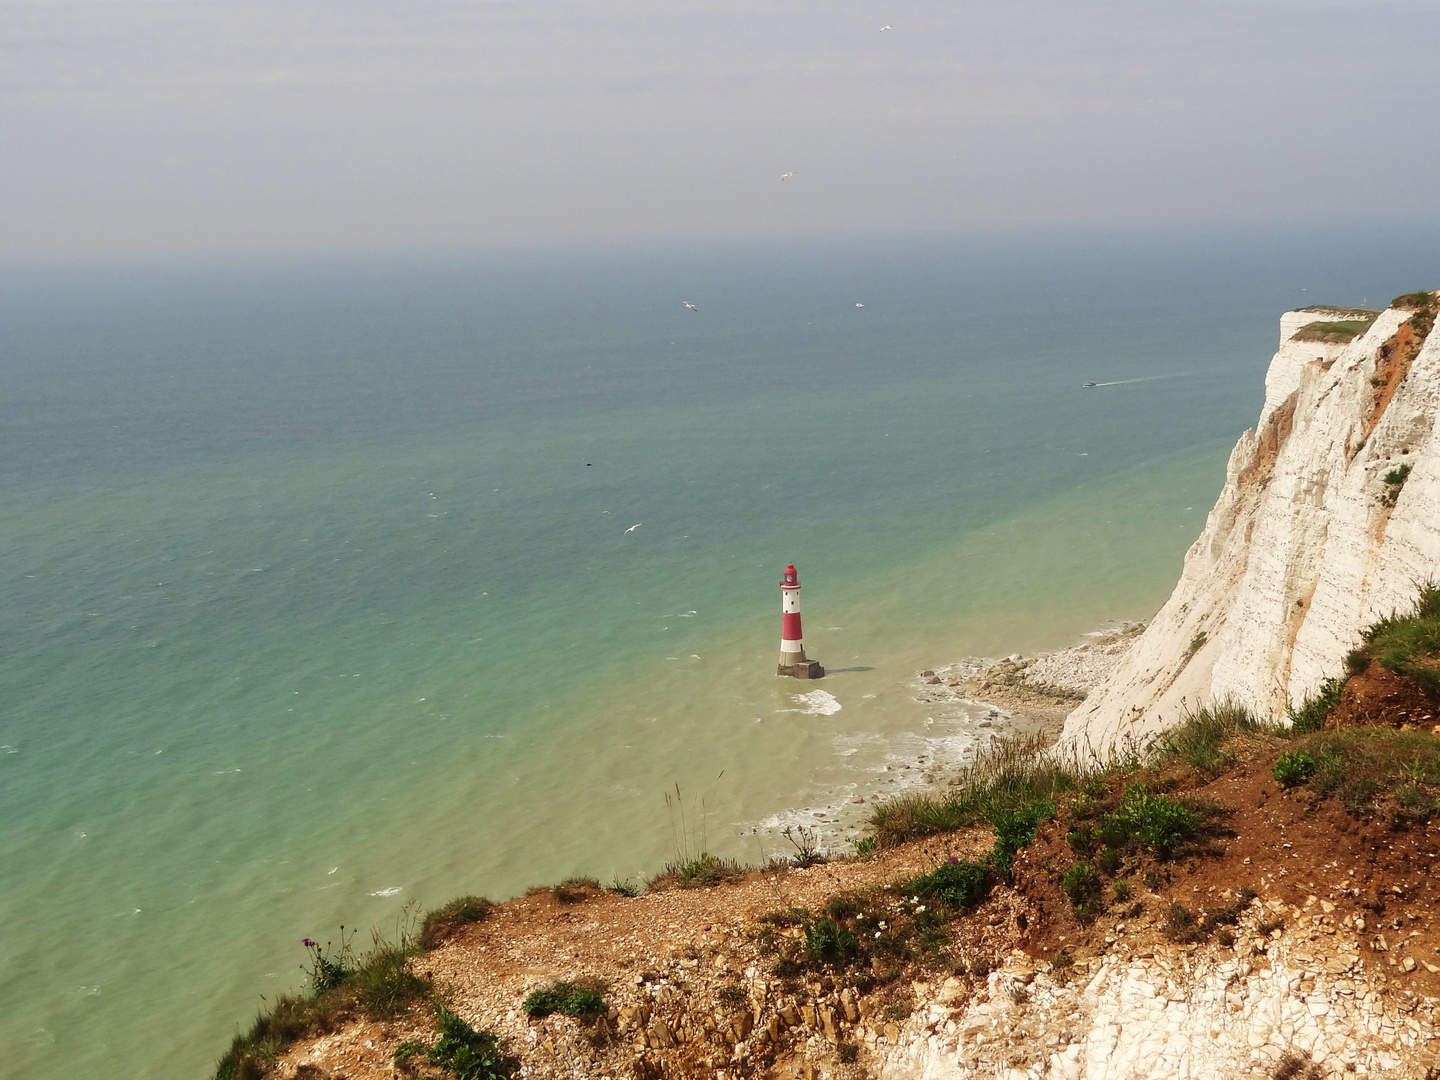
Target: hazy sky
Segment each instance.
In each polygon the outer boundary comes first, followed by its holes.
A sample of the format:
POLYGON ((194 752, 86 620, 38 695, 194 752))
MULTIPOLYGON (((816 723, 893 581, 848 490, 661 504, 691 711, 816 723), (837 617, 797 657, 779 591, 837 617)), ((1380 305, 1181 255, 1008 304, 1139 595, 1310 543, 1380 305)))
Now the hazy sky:
POLYGON ((840 236, 1021 228, 1134 226, 1439 216, 1440 3, 1151 0, 817 3, 451 0, 382 3, 0 0, 0 258, 310 249, 472 248, 539 241, 766 235, 840 236))

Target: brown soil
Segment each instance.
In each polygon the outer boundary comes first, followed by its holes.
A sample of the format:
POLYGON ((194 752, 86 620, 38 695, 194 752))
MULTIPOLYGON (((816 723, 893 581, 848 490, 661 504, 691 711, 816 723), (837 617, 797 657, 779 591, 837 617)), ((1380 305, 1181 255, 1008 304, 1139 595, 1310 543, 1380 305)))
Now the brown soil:
POLYGON ((1213 846, 1165 863, 1135 859, 1119 873, 1129 875, 1135 898, 1127 905, 1113 904, 1094 921, 1079 920, 1059 885, 1060 872, 1076 861, 1059 829, 1051 827, 1016 858, 1017 880, 1032 915, 1029 933, 1022 936, 1028 953, 1042 959, 1068 949, 1078 960, 1121 946, 1140 956, 1173 947, 1162 929, 1171 904, 1182 904, 1198 919, 1206 908, 1222 908, 1247 886, 1283 920, 1285 936, 1321 942, 1316 951, 1332 953, 1343 935, 1355 937, 1365 953, 1373 955, 1381 933, 1386 947, 1383 955, 1396 986, 1431 995, 1440 993, 1440 928, 1433 924, 1440 898, 1440 882, 1432 878, 1440 833, 1435 825, 1413 825, 1399 832, 1379 821, 1357 821, 1335 800, 1317 800, 1305 790, 1285 792, 1270 774, 1281 747, 1262 739, 1253 758, 1192 793, 1228 810, 1213 846), (1417 961, 1414 973, 1402 974, 1398 966, 1408 955, 1417 961), (1366 921, 1363 935, 1345 923, 1357 915, 1366 921), (1146 874, 1159 878, 1158 889, 1144 887, 1146 874))
MULTIPOLYGON (((411 963, 465 1020, 501 1036, 526 1077, 629 1080, 866 1079, 877 1069, 861 1028, 894 1042, 916 998, 944 979, 966 998, 986 991, 985 974, 1009 958, 1044 967, 1064 954, 1084 971, 1107 952, 1135 958, 1182 955, 1200 948, 1231 948, 1258 967, 1277 938, 1290 958, 1321 972, 1344 973, 1358 955, 1381 993, 1440 997, 1440 823, 1389 813, 1361 819, 1304 788, 1285 791, 1271 776, 1275 760, 1294 743, 1258 732, 1232 746, 1239 762, 1211 781, 1179 765, 1145 779, 1152 787, 1210 808, 1208 833, 1168 861, 1130 853, 1106 880, 1098 914, 1080 917, 1061 887, 1062 874, 1079 861, 1067 842, 1063 809, 1015 859, 1013 885, 998 885, 978 908, 951 919, 943 952, 896 966, 894 959, 781 974, 776 961, 804 941, 802 927, 778 914, 804 908, 818 917, 832 897, 850 892, 872 920, 905 907, 891 885, 953 858, 980 859, 993 840, 990 829, 979 828, 906 844, 867 859, 797 869, 774 866, 710 889, 664 888, 634 899, 592 887, 573 887, 564 903, 547 889, 511 900, 411 963), (610 1012, 594 1019, 526 1018, 519 1008, 529 992, 563 978, 602 985, 610 1012), (1177 904, 1194 916, 1260 905, 1267 925, 1235 933, 1224 921, 1206 933, 1209 945, 1178 939, 1166 924, 1177 904), (1114 896, 1113 882, 1124 880, 1132 892, 1123 902, 1114 896)), ((416 1006, 392 1021, 354 1018, 283 1053, 271 1075, 312 1080, 392 1080, 396 1047, 405 1039, 434 1040, 431 1008, 416 1006)), ((1348 682, 1333 725, 1431 726, 1440 711, 1408 680, 1375 664, 1348 682)), ((1111 777, 1109 797, 1118 796, 1124 779, 1111 777)))
POLYGON ((1373 662, 1362 672, 1347 679, 1340 701, 1325 722, 1327 731, 1358 726, 1420 727, 1433 728, 1440 719, 1440 702, 1425 694, 1415 682, 1408 678, 1390 671, 1378 662, 1373 662))
POLYGON ((1359 438, 1362 443, 1368 440, 1376 427, 1423 344, 1423 338, 1416 334, 1412 319, 1402 324, 1392 336, 1379 349, 1376 358, 1370 410, 1362 425, 1359 438))
MULTIPOLYGON (((836 1080, 873 1076, 873 1062, 840 1063, 838 1046, 853 1042, 856 1023, 881 1031, 909 1010, 911 980, 944 979, 953 969, 919 967, 899 977, 877 978, 869 969, 774 978, 776 929, 763 922, 764 914, 799 906, 820 913, 830 896, 889 883, 932 868, 949 856, 977 858, 992 840, 988 829, 910 843, 868 860, 752 874, 744 882, 699 890, 670 889, 633 899, 592 889, 567 905, 546 891, 512 900, 415 962, 416 970, 451 992, 451 1005, 476 1027, 497 1031, 525 1066, 524 1075, 550 1077, 763 1077, 783 1080, 814 1075, 817 1059, 836 1080), (524 1018, 517 1008, 528 992, 561 977, 598 979, 614 1009, 609 1018, 586 1022, 556 1015, 540 1022, 524 1018), (749 1060, 732 1060, 733 1035, 769 1024, 774 1034, 749 1060), (808 1006, 814 1011, 792 1028, 777 1017, 808 1006), (822 1035, 826 1010, 834 1018, 834 1038, 822 1035), (844 995, 855 1007, 847 1020, 844 995)), ((1131 856, 1118 873, 1132 884, 1133 897, 1085 920, 1077 917, 1058 880, 1075 860, 1057 820, 1015 859, 1015 887, 998 886, 980 907, 953 920, 948 951, 958 970, 981 970, 967 979, 973 993, 984 989, 983 966, 1019 948, 1043 966, 1063 952, 1082 964, 1112 950, 1139 957, 1196 949, 1167 939, 1164 926, 1173 903, 1196 915, 1235 902, 1242 887, 1253 889, 1295 958, 1313 953, 1317 969, 1339 950, 1358 950, 1390 990, 1440 996, 1440 883, 1435 874, 1437 826, 1355 820, 1335 800, 1319 801, 1303 789, 1286 793, 1270 776, 1275 757, 1290 744, 1257 735, 1243 761, 1220 778, 1194 787, 1177 774, 1160 779, 1222 808, 1219 828, 1197 849, 1166 862, 1131 856)), ((428 1008, 387 1024, 361 1019, 285 1053, 277 1075, 380 1080, 394 1076, 393 1052, 403 1038, 432 1038, 428 1008)), ((1268 938, 1235 943, 1262 965, 1268 938)))
POLYGON ((1268 477, 1273 470, 1279 455, 1292 430, 1298 394, 1293 394, 1272 412, 1260 432, 1255 454, 1250 463, 1238 475, 1236 483, 1237 491, 1244 491, 1268 477))
MULTIPOLYGON (((949 857, 979 858, 993 840, 984 828, 906 844, 868 860, 750 873, 743 882, 706 889, 668 889, 634 898, 586 888, 581 901, 562 905, 545 889, 497 906, 488 916, 414 962, 415 971, 451 993, 451 1006, 475 1027, 499 1033, 532 1077, 605 1076, 658 1080, 662 1077, 713 1077, 723 1068, 732 1076, 798 1077, 811 1075, 795 1048, 816 1029, 802 1027, 792 1034, 782 1022, 765 1058, 736 1068, 724 1030, 753 1014, 750 984, 756 974, 769 975, 777 957, 760 921, 766 913, 798 907, 820 912, 837 892, 860 891, 927 871, 949 857), (586 1022, 557 1014, 538 1022, 524 1018, 518 1007, 531 990, 559 979, 598 980, 617 1015, 586 1022), (655 1047, 636 1041, 642 1029, 655 1047)), ((294 1046, 281 1057, 274 1076, 336 1080, 392 1080, 394 1050, 405 1039, 434 1040, 429 1008, 417 1008, 393 1022, 355 1019, 333 1033, 294 1046)), ((865 1013, 879 1016, 887 1003, 909 995, 908 981, 877 991, 873 979, 807 973, 770 1001, 769 1020, 781 1002, 835 1009, 846 1024, 839 997, 849 986, 868 990, 865 1013)), ((992 901, 970 946, 997 956, 1014 945, 1012 919, 985 921, 1000 905, 992 901)), ((834 1078, 869 1076, 863 1064, 845 1068, 832 1053, 834 1078)))

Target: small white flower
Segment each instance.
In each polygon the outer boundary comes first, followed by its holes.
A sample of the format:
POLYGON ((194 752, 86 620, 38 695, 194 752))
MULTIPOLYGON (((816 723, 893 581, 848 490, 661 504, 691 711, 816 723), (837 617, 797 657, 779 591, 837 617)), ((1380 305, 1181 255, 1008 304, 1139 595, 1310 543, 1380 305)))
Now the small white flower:
POLYGON ((881 933, 880 931, 876 931, 874 936, 877 939, 881 937, 881 933))
POLYGON ((926 906, 922 905, 916 908, 916 914, 926 911, 926 906))

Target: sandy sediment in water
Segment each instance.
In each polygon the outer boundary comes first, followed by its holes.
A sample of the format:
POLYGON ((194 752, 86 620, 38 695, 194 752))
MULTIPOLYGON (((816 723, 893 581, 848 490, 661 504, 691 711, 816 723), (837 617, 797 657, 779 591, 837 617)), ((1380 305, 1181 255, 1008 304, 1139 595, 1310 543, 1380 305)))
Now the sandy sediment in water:
POLYGON ((942 668, 919 672, 921 702, 966 701, 993 706, 988 719, 1002 722, 1008 730, 1058 732, 1065 718, 1090 691, 1116 669, 1146 624, 1129 622, 1118 629, 1095 635, 1091 641, 1061 651, 1033 656, 1014 654, 1004 659, 969 657, 942 668))

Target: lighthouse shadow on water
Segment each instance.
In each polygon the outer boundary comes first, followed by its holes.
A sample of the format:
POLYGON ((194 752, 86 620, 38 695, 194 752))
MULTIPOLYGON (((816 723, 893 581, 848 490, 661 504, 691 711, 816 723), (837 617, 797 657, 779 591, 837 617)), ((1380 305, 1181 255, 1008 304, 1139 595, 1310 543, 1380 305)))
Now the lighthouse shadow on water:
POLYGON ((818 661, 805 658, 799 601, 800 584, 795 566, 791 563, 785 567, 780 585, 782 593, 782 636, 777 671, 777 675, 806 679, 824 678, 825 671, 818 661))

